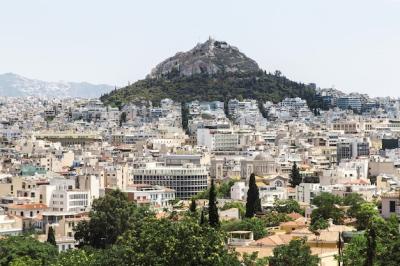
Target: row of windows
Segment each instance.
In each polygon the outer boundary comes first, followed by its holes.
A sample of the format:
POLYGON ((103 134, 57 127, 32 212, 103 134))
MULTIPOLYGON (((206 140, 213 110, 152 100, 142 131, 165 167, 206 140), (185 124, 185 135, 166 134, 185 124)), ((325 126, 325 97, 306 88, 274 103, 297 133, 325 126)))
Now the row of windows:
POLYGON ((69 205, 72 206, 87 206, 88 204, 89 203, 85 200, 81 200, 83 201, 71 201, 69 205))
POLYGON ((134 184, 143 184, 141 183, 147 184, 164 186, 168 187, 173 188, 191 187, 202 186, 202 187, 207 186, 207 182, 199 182, 195 184, 193 184, 186 182, 178 182, 180 183, 164 181, 146 180, 134 180, 134 184))
POLYGON ((69 199, 87 199, 88 197, 88 195, 86 194, 71 194, 73 195, 69 195, 69 199))
POLYGON ((149 180, 190 180, 198 180, 207 179, 207 175, 199 175, 181 176, 174 176, 156 175, 157 176, 149 175, 137 175, 133 176, 133 179, 138 179, 145 178, 149 180))

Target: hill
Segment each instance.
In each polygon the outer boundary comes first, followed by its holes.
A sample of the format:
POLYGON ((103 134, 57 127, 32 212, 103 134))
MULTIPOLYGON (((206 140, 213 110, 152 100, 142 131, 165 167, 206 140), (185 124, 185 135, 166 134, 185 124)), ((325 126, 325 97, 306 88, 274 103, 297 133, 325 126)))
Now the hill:
POLYGON ((217 41, 210 38, 207 42, 197 44, 194 48, 186 52, 179 52, 174 56, 167 59, 162 62, 155 67, 148 76, 148 78, 158 78, 175 71, 177 73, 181 76, 190 76, 198 74, 207 74, 211 75, 216 73, 225 72, 229 73, 236 72, 242 73, 255 72, 260 70, 256 62, 249 58, 235 47, 230 45, 223 41, 217 41))
POLYGON ((270 100, 276 103, 286 97, 300 97, 307 100, 311 108, 318 106, 315 87, 292 81, 281 75, 279 71, 274 74, 267 73, 259 68, 255 61, 247 57, 236 48, 229 45, 225 42, 219 42, 211 39, 187 52, 178 54, 158 64, 146 78, 138 81, 129 86, 116 90, 102 96, 101 100, 106 104, 120 106, 125 103, 143 100, 151 101, 156 105, 162 98, 170 98, 175 101, 184 102, 195 100, 209 101, 213 100, 226 101, 233 98, 250 98, 262 101, 270 100))
POLYGON ((99 85, 92 84, 85 82, 50 82, 28 78, 12 73, 6 73, 4 74, 0 74, 0 96, 8 96, 12 97, 29 96, 52 97, 73 97, 92 98, 96 98, 105 93, 110 92, 113 87, 112 86, 103 84, 99 85))

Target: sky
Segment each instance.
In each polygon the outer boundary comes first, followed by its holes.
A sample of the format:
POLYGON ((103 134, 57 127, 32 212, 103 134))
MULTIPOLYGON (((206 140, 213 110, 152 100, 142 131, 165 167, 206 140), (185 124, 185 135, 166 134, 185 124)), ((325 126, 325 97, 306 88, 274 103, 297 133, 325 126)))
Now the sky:
POLYGON ((187 0, 107 0, 0 0, 0 73, 13 72, 27 77, 50 81, 84 81, 122 86, 145 77, 156 64, 180 51, 190 50, 197 42, 204 42, 210 36, 236 46, 249 57, 257 61, 260 67, 270 72, 279 70, 290 79, 307 83, 313 82, 323 88, 332 87, 347 92, 367 93, 373 96, 400 96, 400 0, 203 0, 199 1, 187 0))

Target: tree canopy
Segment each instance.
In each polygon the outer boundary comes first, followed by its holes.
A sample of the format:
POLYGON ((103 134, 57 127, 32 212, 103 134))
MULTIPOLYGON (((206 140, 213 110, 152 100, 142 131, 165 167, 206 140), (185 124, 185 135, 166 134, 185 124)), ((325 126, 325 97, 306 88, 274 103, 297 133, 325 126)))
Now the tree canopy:
POLYGON ((81 245, 89 245, 96 248, 103 248, 116 242, 117 238, 127 230, 141 220, 146 216, 150 215, 148 208, 137 207, 133 202, 128 202, 127 197, 125 194, 118 190, 113 190, 102 197, 94 201, 89 216, 91 220, 78 223, 75 229, 75 239, 81 243, 81 245))
POLYGON ((300 174, 299 169, 297 166, 296 162, 294 162, 292 166, 291 172, 290 175, 289 182, 291 186, 293 188, 297 186, 302 182, 302 178, 300 174))
POLYGON ((23 235, 21 236, 10 236, 6 238, 0 240, 0 265, 4 266, 11 265, 26 265, 24 263, 30 263, 28 265, 50 265, 51 263, 58 253, 57 249, 54 245, 47 243, 42 243, 32 237, 23 235))
POLYGON ((304 212, 301 208, 299 204, 296 200, 291 199, 287 199, 285 200, 275 200, 274 204, 273 205, 273 210, 279 213, 283 213, 288 214, 293 212, 302 214, 304 212))
POLYGON ((304 239, 294 240, 290 241, 288 245, 283 245, 276 247, 273 251, 273 256, 269 258, 269 266, 295 266, 302 265, 313 266, 317 266, 319 262, 319 259, 317 255, 311 255, 310 247, 306 245, 304 239))
POLYGON ((253 73, 219 73, 212 75, 201 74, 185 77, 173 75, 152 79, 145 79, 137 81, 131 85, 111 92, 102 96, 101 99, 104 103, 119 106, 129 102, 138 102, 142 100, 147 100, 157 104, 164 98, 169 98, 178 102, 187 102, 195 100, 206 101, 213 101, 215 100, 224 101, 235 98, 249 98, 264 102, 268 100, 276 103, 281 101, 287 97, 299 97, 306 100, 311 109, 320 106, 321 102, 317 99, 315 89, 307 85, 291 81, 281 75, 278 76, 260 71, 253 73))
POLYGON ((319 208, 314 209, 311 214, 311 223, 312 225, 318 221, 321 223, 321 219, 325 220, 332 219, 335 224, 342 224, 344 219, 345 213, 338 204, 343 203, 341 198, 330 193, 324 192, 317 196, 313 199, 312 203, 316 205, 319 208))
POLYGON ((246 218, 242 220, 238 220, 230 221, 222 223, 221 229, 227 232, 232 231, 252 231, 254 235, 254 239, 257 240, 266 236, 267 236, 268 232, 266 228, 265 222, 262 219, 254 217, 252 218, 246 218))

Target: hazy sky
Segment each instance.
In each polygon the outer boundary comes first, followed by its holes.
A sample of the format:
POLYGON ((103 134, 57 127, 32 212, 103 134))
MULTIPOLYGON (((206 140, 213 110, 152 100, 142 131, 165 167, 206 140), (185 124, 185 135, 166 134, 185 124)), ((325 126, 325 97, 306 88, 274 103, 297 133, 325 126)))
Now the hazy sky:
POLYGON ((191 48, 198 42, 206 40, 210 35, 219 40, 224 40, 233 45, 258 62, 261 68, 271 72, 278 69, 291 79, 308 83, 313 82, 322 87, 335 87, 347 92, 354 91, 369 93, 374 96, 400 96, 400 0, 262 0, 258 1, 210 0, 158 0, 127 1, 117 0, 46 0, 0 0, 0 73, 13 72, 30 77, 53 81, 63 80, 115 84, 120 86, 144 77, 157 63, 179 51, 185 51, 191 48))

